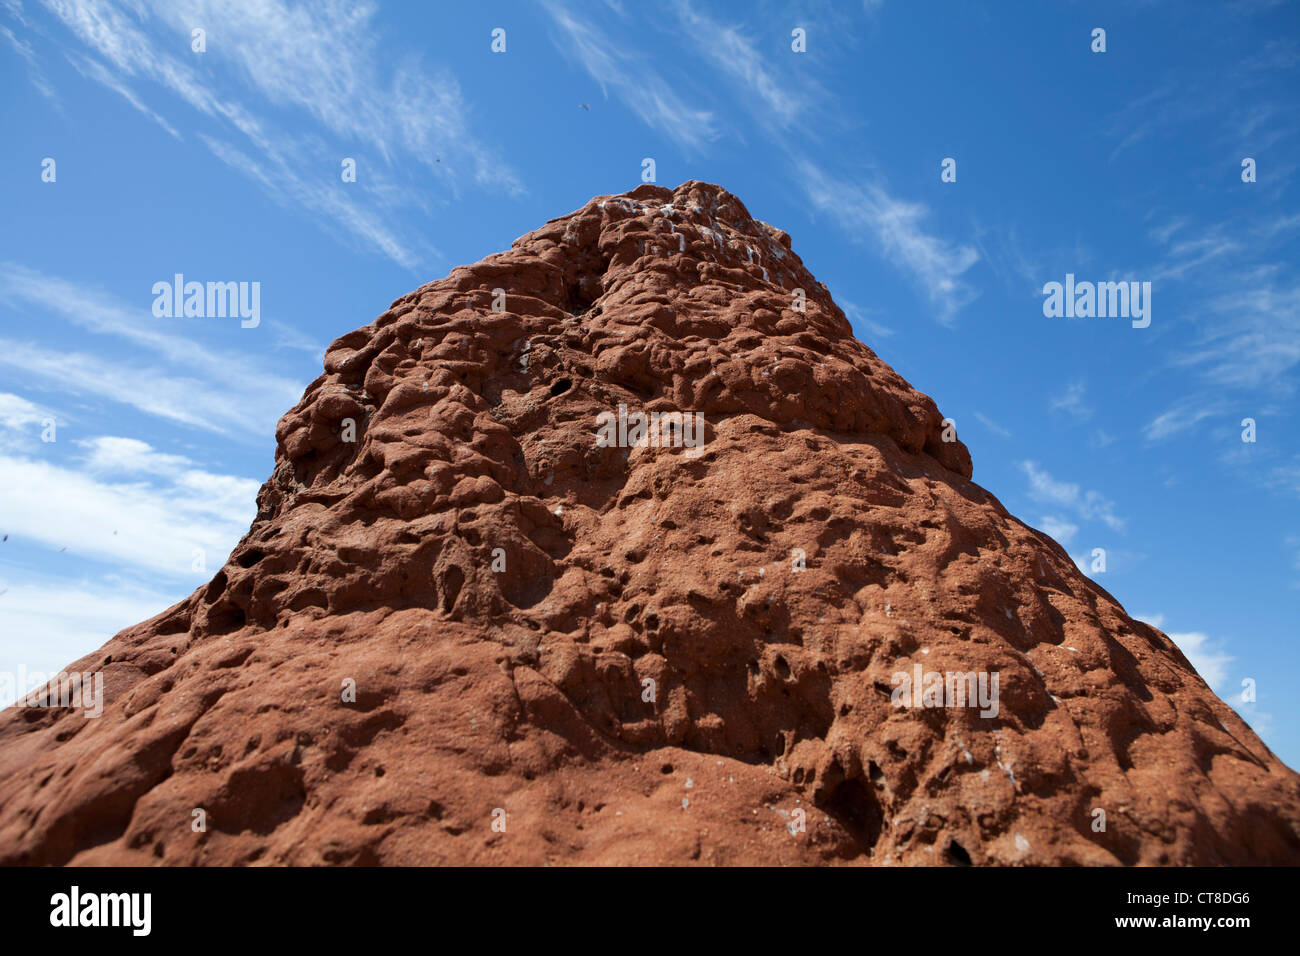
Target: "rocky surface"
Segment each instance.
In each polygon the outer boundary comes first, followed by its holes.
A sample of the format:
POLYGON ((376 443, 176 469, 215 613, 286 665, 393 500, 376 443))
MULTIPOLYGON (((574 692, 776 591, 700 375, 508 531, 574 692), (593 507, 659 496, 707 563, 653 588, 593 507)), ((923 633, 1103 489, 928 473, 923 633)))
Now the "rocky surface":
POLYGON ((805 270, 784 232, 752 219, 738 198, 715 186, 695 182, 596 199, 489 257, 399 299, 380 318, 332 343, 321 375, 277 426, 277 467, 259 493, 256 522, 214 580, 168 612, 121 633, 69 670, 103 671, 108 692, 101 719, 71 709, 12 707, 0 717, 0 862, 45 864, 702 863, 1045 864, 1300 863, 1300 782, 1209 689, 1166 635, 1132 619, 1050 539, 1016 519, 974 482, 965 446, 945 439, 941 412, 857 340, 827 291, 805 270), (707 422, 703 448, 602 446, 594 438, 601 413, 628 410, 702 412, 707 422), (930 671, 999 674, 998 716, 968 706, 894 707, 895 674, 930 671))

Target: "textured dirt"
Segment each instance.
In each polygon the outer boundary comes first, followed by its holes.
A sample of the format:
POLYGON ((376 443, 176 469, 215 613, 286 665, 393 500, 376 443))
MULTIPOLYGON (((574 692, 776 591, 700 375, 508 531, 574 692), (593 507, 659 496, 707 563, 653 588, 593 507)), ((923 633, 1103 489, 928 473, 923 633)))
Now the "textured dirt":
POLYGON ((54 864, 688 863, 1139 864, 1300 863, 1300 781, 1206 685, 1165 635, 1132 619, 1048 537, 1017 520, 975 483, 966 447, 944 439, 941 412, 852 336, 849 322, 796 256, 785 233, 752 219, 738 199, 716 186, 696 182, 600 198, 516 241, 510 249, 420 288, 329 348, 324 373, 277 426, 277 467, 258 495, 259 516, 223 570, 182 604, 119 635, 69 669, 104 671, 108 696, 102 719, 65 709, 11 708, 0 715, 0 862, 54 864), (708 421, 703 455, 672 447, 599 447, 596 416, 627 408, 702 412, 708 421), (967 707, 892 707, 894 673, 925 670, 999 673, 998 717, 967 707))

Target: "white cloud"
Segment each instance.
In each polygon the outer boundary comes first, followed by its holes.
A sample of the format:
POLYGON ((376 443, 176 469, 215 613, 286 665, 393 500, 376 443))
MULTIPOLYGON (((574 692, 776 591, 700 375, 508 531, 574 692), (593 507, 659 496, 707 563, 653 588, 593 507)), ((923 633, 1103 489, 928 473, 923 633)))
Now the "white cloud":
POLYGON ((1163 439, 1190 429, 1203 420, 1218 414, 1217 406, 1199 406, 1194 402, 1184 402, 1158 416, 1144 427, 1143 433, 1147 439, 1153 441, 1163 439))
POLYGON ((1236 274, 1232 289, 1210 299, 1207 310, 1215 320, 1203 324, 1201 337, 1179 360, 1177 364, 1202 368, 1209 380, 1219 385, 1246 389, 1263 388, 1281 388, 1289 392, 1293 386, 1283 378, 1300 364, 1300 281, 1277 281, 1278 266, 1268 265, 1236 274))
POLYGON ((1186 217, 1181 216, 1165 222, 1162 226, 1153 227, 1148 234, 1159 243, 1166 246, 1174 234, 1187 226, 1189 221, 1186 217))
POLYGON ((99 59, 73 60, 83 74, 123 96, 137 109, 178 137, 173 122, 146 104, 138 88, 146 83, 182 100, 199 115, 201 141, 221 160, 254 181, 278 202, 295 202, 322 219, 334 222, 401 265, 415 269, 426 250, 417 238, 408 242, 384 226, 386 211, 424 205, 427 186, 414 184, 410 169, 417 166, 455 190, 464 174, 479 187, 516 194, 524 190, 517 178, 471 131, 470 114, 456 79, 447 69, 427 68, 413 58, 395 59, 375 23, 375 4, 349 5, 337 0, 292 6, 280 0, 123 0, 45 0, 46 5, 99 59), (371 210, 299 170, 313 170, 321 153, 358 158, 364 168, 352 192, 371 199, 379 209, 371 210), (208 49, 198 62, 188 48, 193 25, 206 24, 208 49), (285 133, 284 112, 302 113, 315 128, 285 133), (281 113, 272 119, 258 116, 239 101, 240 95, 281 113), (243 135, 258 154, 255 159, 227 141, 229 129, 243 135), (409 185, 397 186, 393 177, 401 175, 409 185))
POLYGON ((1078 531, 1078 526, 1059 516, 1041 516, 1038 523, 1040 528, 1051 537, 1064 546, 1068 545, 1078 531))
POLYGON ((1151 281, 1156 282, 1172 279, 1184 279, 1190 274, 1201 272, 1209 265, 1240 251, 1242 247, 1237 241, 1217 233, 1204 234, 1174 242, 1169 248, 1165 260, 1150 273, 1151 281))
POLYGON ((1181 348, 1173 362, 1177 367, 1198 369, 1212 384, 1245 389, 1268 388, 1291 392, 1295 384, 1287 379, 1300 363, 1300 284, 1295 278, 1285 240, 1300 224, 1300 214, 1279 213, 1262 220, 1258 216, 1241 214, 1235 222, 1220 223, 1198 229, 1182 218, 1150 233, 1162 248, 1162 259, 1145 272, 1153 281, 1172 280, 1184 288, 1189 304, 1182 312, 1195 323, 1196 340, 1181 348))
POLYGON ((158 454, 143 442, 103 437, 88 443, 90 452, 85 471, 24 457, 0 455, 0 513, 5 514, 7 533, 70 554, 201 583, 220 566, 248 528, 256 512, 257 481, 203 471, 179 456, 158 454), (202 549, 207 572, 199 575, 192 570, 195 549, 202 549))
POLYGON ((190 460, 183 456, 157 452, 150 445, 137 439, 109 436, 100 437, 76 442, 78 446, 90 450, 85 462, 87 470, 99 473, 128 473, 162 475, 174 475, 190 466, 190 460))
MULTIPOLYGON (((1221 645, 1202 632, 1165 633, 1177 645, 1197 672, 1221 700, 1236 711, 1254 730, 1261 738, 1272 738, 1275 728, 1272 715, 1260 709, 1258 701, 1242 701, 1242 685, 1238 682, 1230 682, 1229 667, 1236 660, 1221 645)), ((1162 630, 1165 619, 1163 614, 1134 615, 1134 618, 1162 630)))
POLYGON ((0 428, 11 430, 17 430, 32 425, 39 425, 44 419, 51 417, 49 413, 22 397, 9 393, 0 393, 0 428))
MULTIPOLYGON (((36 576, 23 570, 16 573, 0 573, 0 672, 16 675, 21 671, 55 674, 101 645, 116 632, 154 616, 182 598, 191 588, 182 585, 173 592, 144 588, 112 576, 97 580, 68 581, 36 576)), ((13 699, 0 698, 0 707, 8 706, 13 699)))
POLYGON ((200 132, 199 138, 220 161, 260 185, 280 205, 296 204, 329 220, 333 220, 404 268, 414 269, 428 256, 440 256, 436 249, 422 242, 422 252, 415 243, 406 241, 387 225, 392 219, 350 198, 334 187, 334 183, 304 178, 294 171, 294 165, 277 155, 270 156, 269 168, 228 143, 200 132))
POLYGON ((54 315, 93 333, 114 337, 155 354, 158 365, 142 358, 116 359, 86 351, 46 348, 13 339, 0 339, 0 366, 8 366, 15 375, 38 379, 68 393, 94 395, 176 423, 248 439, 264 440, 282 413, 300 399, 304 383, 265 370, 245 352, 213 347, 167 329, 185 328, 186 320, 158 319, 152 315, 150 290, 142 289, 140 306, 128 307, 99 290, 0 261, 0 300, 45 322, 54 315))
POLYGON ((853 324, 859 325, 872 334, 879 337, 890 337, 895 331, 875 321, 871 316, 871 311, 841 296, 836 296, 836 302, 853 324))
POLYGON ((276 401, 275 412, 250 406, 243 396, 223 391, 217 384, 207 385, 193 378, 168 375, 162 367, 136 362, 110 361, 91 354, 35 347, 13 340, 0 339, 0 366, 7 366, 12 373, 73 395, 89 395, 134 408, 140 412, 179 424, 227 435, 263 440, 284 409, 292 405, 297 399, 276 401))
POLYGON ((178 141, 182 138, 178 131, 159 114, 142 102, 132 89, 115 76, 101 63, 91 58, 68 54, 67 59, 81 75, 96 82, 117 93, 139 112, 157 124, 178 141))
POLYGON ((1183 632, 1168 634, 1200 675, 1217 693, 1223 690, 1228 678, 1228 667, 1235 658, 1230 655, 1214 650, 1212 640, 1202 632, 1183 632))
MULTIPOLYGON (((0 25, 0 34, 18 55, 26 62, 29 78, 37 90, 44 96, 58 105, 58 99, 51 85, 38 65, 34 51, 30 43, 19 37, 8 26, 0 25)), ((6 4, 6 12, 26 29, 31 29, 21 16, 21 8, 14 4, 6 4)))
POLYGON ((99 436, 56 446, 18 439, 41 422, 48 412, 21 396, 0 392, 0 428, 4 433, 5 453, 0 454, 0 510, 7 539, 0 554, 0 671, 15 675, 18 669, 53 673, 96 648, 115 632, 153 616, 208 580, 247 531, 256 512, 257 481, 205 469, 185 455, 163 452, 136 438, 99 436), (203 551, 203 570, 194 569, 195 548, 203 551), (100 562, 113 568, 107 574, 96 570, 100 562), (33 550, 46 552, 34 560, 33 550))
POLYGON ((1085 383, 1081 381, 1068 386, 1064 392, 1051 400, 1050 406, 1052 410, 1062 411, 1066 412, 1080 421, 1087 420, 1093 413, 1091 408, 1085 404, 1084 399, 1086 388, 1085 383))
POLYGON ((755 119, 778 130, 786 128, 805 117, 812 94, 808 88, 798 88, 792 83, 788 71, 783 77, 767 67, 772 59, 760 53, 751 39, 735 27, 726 25, 699 12, 684 0, 677 0, 675 7, 682 32, 695 40, 699 52, 746 90, 758 97, 758 109, 751 110, 755 119))
POLYGON ((461 162, 470 168, 476 184, 513 193, 521 188, 513 173, 470 132, 469 111, 456 78, 447 68, 428 68, 413 58, 395 58, 374 22, 378 4, 323 0, 308 4, 292 4, 277 0, 149 0, 156 16, 186 35, 194 23, 210 23, 209 52, 231 57, 259 102, 300 109, 340 139, 372 144, 387 161, 407 156, 443 176, 461 162))
POLYGON ((835 178, 809 159, 798 159, 796 165, 799 180, 815 209, 832 217, 850 236, 873 235, 886 257, 912 274, 922 290, 939 309, 938 319, 945 323, 979 294, 960 278, 978 259, 978 254, 969 246, 952 244, 925 231, 921 223, 927 212, 924 206, 894 198, 878 185, 835 178))
POLYGON ((1008 430, 987 416, 977 411, 972 414, 978 421, 991 431, 1001 437, 1006 438, 1012 437, 1012 433, 1008 430))
POLYGON ((579 17, 557 0, 545 0, 543 5, 564 36, 558 47, 565 55, 575 60, 600 86, 605 96, 611 87, 644 123, 673 140, 686 151, 696 153, 718 136, 713 113, 688 106, 660 76, 654 64, 643 62, 638 64, 634 53, 617 45, 593 23, 588 11, 579 17))
MULTIPOLYGON (((1177 645, 1197 672, 1221 698, 1226 691, 1229 674, 1229 666, 1236 658, 1217 647, 1218 643, 1202 632, 1165 632, 1167 636, 1177 645)), ((1163 614, 1148 615, 1134 615, 1135 619, 1160 630, 1166 618, 1163 614)))
POLYGON ((1041 289, 1048 271, 1044 264, 1043 241, 1040 237, 1030 241, 1022 240, 1018 227, 1013 225, 990 228, 977 224, 973 241, 978 249, 983 262, 1014 296, 1041 300, 1041 289))
POLYGON ((1083 491, 1078 484, 1058 481, 1032 461, 1025 461, 1020 464, 1030 481, 1030 496, 1037 501, 1070 509, 1086 520, 1101 522, 1112 530, 1122 532, 1124 528, 1124 522, 1114 514, 1115 504, 1097 491, 1083 491))

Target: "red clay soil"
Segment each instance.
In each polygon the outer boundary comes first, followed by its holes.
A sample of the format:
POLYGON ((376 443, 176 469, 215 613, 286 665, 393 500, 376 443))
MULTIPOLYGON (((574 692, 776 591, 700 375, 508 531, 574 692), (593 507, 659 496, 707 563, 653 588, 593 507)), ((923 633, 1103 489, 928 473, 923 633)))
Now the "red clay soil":
POLYGON ((8 864, 1195 864, 1300 863, 1300 781, 1208 687, 1166 635, 1133 619, 1050 538, 1013 517, 972 479, 971 459, 934 406, 867 348, 779 230, 752 219, 738 198, 713 185, 694 182, 595 199, 491 256, 404 296, 371 324, 333 342, 320 376, 278 424, 275 471, 259 492, 257 520, 213 581, 165 613, 122 632, 68 670, 104 672, 107 704, 98 720, 72 709, 13 707, 0 714, 0 862, 8 864), (623 405, 635 412, 700 412, 706 420, 703 448, 601 446, 597 422, 623 405), (998 674, 998 715, 947 697, 895 707, 896 673, 998 674))

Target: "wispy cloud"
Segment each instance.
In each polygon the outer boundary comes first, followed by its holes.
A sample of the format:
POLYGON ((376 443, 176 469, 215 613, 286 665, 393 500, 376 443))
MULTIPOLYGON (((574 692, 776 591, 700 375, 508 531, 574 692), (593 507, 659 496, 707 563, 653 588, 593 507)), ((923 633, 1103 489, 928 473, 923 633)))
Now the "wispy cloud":
POLYGON ((1300 226, 1299 214, 1274 214, 1263 218, 1242 212, 1235 221, 1200 227, 1181 215, 1150 231, 1161 250, 1161 258, 1147 273, 1166 282, 1166 287, 1181 297, 1179 340, 1172 345, 1165 367, 1176 370, 1193 388, 1145 426, 1142 433, 1150 441, 1160 440, 1182 433, 1237 406, 1255 407, 1295 393, 1300 362, 1300 283, 1293 267, 1295 233, 1300 226))
MULTIPOLYGON (((143 586, 117 575, 108 575, 98 579, 34 574, 28 570, 0 568, 0 672, 15 673, 22 667, 28 674, 37 671, 52 675, 104 642, 106 638, 124 628, 149 618, 173 604, 184 593, 143 586)), ((14 699, 0 696, 0 707, 8 706, 14 699)))
POLYGON ((122 96, 132 107, 158 125, 174 138, 178 140, 182 139, 180 133, 162 116, 142 102, 133 90, 110 72, 103 64, 92 58, 68 54, 67 59, 81 75, 100 84, 122 96))
POLYGON ((1029 493, 1032 499, 1041 503, 1052 504, 1069 509, 1085 520, 1101 522, 1113 531, 1122 532, 1125 526, 1124 521, 1115 515, 1115 503, 1099 492, 1091 490, 1085 491, 1076 483, 1058 481, 1032 461, 1025 461, 1020 463, 1029 480, 1029 493))
MULTIPOLYGON (((38 92, 57 105, 59 100, 52 86, 40 66, 32 46, 27 40, 16 35, 9 26, 0 23, 0 36, 26 64, 29 79, 38 92)), ((5 12, 25 29, 31 28, 22 15, 21 6, 16 3, 6 3, 5 12)))
POLYGON ((1200 400, 1182 402, 1158 416, 1144 427, 1143 434, 1148 440, 1153 441, 1164 439, 1192 428, 1203 420, 1216 416, 1220 411, 1217 403, 1202 404, 1200 400))
MULTIPOLYGON (((865 181, 830 171, 788 142, 787 128, 798 122, 802 131, 826 121, 828 113, 818 108, 822 92, 815 82, 776 68, 743 28, 708 15, 687 0, 673 0, 680 34, 694 40, 694 54, 712 66, 717 76, 737 93, 743 111, 789 158, 795 177, 817 211, 826 214, 852 237, 871 236, 882 255, 909 273, 938 311, 939 321, 947 323, 979 294, 960 277, 980 258, 972 247, 943 240, 925 229, 926 207, 894 197, 878 179, 865 181)), ((605 89, 613 87, 646 124, 676 140, 683 148, 696 153, 719 136, 713 112, 685 105, 669 88, 658 72, 639 62, 634 52, 618 44, 585 13, 580 18, 559 0, 546 0, 544 5, 563 34, 561 51, 578 62, 605 89)))
POLYGON ((1084 401, 1086 386, 1084 382, 1080 381, 1067 386, 1064 392, 1054 397, 1050 403, 1050 408, 1055 411, 1063 411, 1081 421, 1087 420, 1093 414, 1092 410, 1084 401))
MULTIPOLYGON (((1199 674, 1216 693, 1222 695, 1227 689, 1229 666, 1236 659, 1224 651, 1218 642, 1201 632, 1167 632, 1167 636, 1176 644, 1199 674)), ((1162 614, 1148 615, 1134 615, 1136 619, 1158 629, 1162 628, 1166 617, 1162 614)))
POLYGON ((1178 88, 1175 82, 1167 80, 1160 86, 1136 98, 1116 113, 1106 133, 1121 139, 1108 158, 1112 163, 1122 152, 1152 136, 1155 131, 1185 118, 1185 110, 1189 107, 1179 107, 1173 98, 1178 88))
MULTIPOLYGON (((140 305, 131 308, 100 290, 11 263, 0 262, 0 303, 45 322, 54 316, 93 334, 118 339, 144 350, 152 359, 135 355, 128 360, 111 358, 93 351, 46 348, 14 338, 0 339, 0 364, 9 367, 15 377, 35 378, 68 393, 94 395, 176 423, 251 440, 262 440, 284 409, 297 402, 305 383, 267 371, 245 352, 213 346, 165 329, 178 321, 157 319, 151 313, 152 297, 142 288, 140 305)), ((22 322, 10 322, 8 328, 17 332, 22 322)))
POLYGON ((770 66, 772 59, 760 52, 752 39, 739 28, 714 19, 699 11, 686 0, 676 0, 674 6, 682 32, 694 40, 698 52, 743 89, 752 93, 756 98, 755 107, 750 110, 756 120, 776 131, 782 130, 807 117, 806 113, 815 90, 809 81, 794 81, 787 70, 780 75, 770 66))
POLYGON ((972 414, 978 421, 991 431, 1001 437, 1006 438, 1012 437, 1012 433, 1008 430, 987 416, 977 411, 972 414))
POLYGON ((1163 260, 1148 272, 1153 282, 1161 282, 1167 280, 1180 280, 1203 272, 1206 268, 1242 251, 1243 247, 1239 240, 1223 233, 1221 226, 1211 230, 1191 235, 1186 234, 1175 240, 1171 233, 1163 260))
POLYGON ((261 441, 289 402, 277 401, 277 413, 268 415, 265 408, 251 407, 239 396, 223 391, 218 384, 169 373, 167 366, 136 361, 125 363, 90 353, 44 348, 15 340, 0 338, 0 365, 9 369, 11 377, 70 395, 93 396, 172 423, 221 434, 261 441))
POLYGON ((1048 273, 1041 252, 1042 240, 1027 244, 1023 239, 1016 225, 992 227, 977 225, 973 241, 983 262, 1003 286, 1019 297, 1040 299, 1042 286, 1048 273))
POLYGON ((1295 386, 1286 378, 1300 363, 1300 285, 1291 269, 1277 263, 1238 272, 1229 290, 1211 298, 1207 308, 1209 321, 1202 323, 1199 338, 1178 357, 1176 364, 1198 368, 1214 383, 1246 389, 1281 388, 1288 392, 1295 386))
POLYGON ((77 468, 26 457, 0 454, 0 513, 6 514, 6 533, 50 548, 124 567, 192 580, 197 585, 219 567, 255 516, 258 481, 203 470, 181 456, 158 455, 144 442, 118 438, 100 438, 90 444, 77 468), (208 571, 200 576, 193 571, 194 549, 202 549, 208 571))
POLYGON ((894 335, 894 330, 874 320, 872 311, 845 298, 841 295, 835 299, 850 320, 852 324, 858 325, 873 335, 879 337, 888 337, 894 335))
POLYGON ((423 244, 423 249, 399 236, 389 225, 391 218, 380 215, 378 211, 348 197, 331 182, 327 183, 300 176, 291 164, 278 154, 270 154, 264 164, 226 142, 202 133, 198 137, 219 160, 258 184, 280 205, 289 206, 295 203, 340 225, 404 268, 414 269, 430 255, 442 256, 433 247, 423 244))
POLYGON ((543 5, 564 37, 557 46, 567 56, 576 61, 600 86, 607 98, 611 87, 619 97, 646 125, 672 140, 688 153, 698 153, 720 134, 712 112, 687 105, 666 82, 655 65, 640 58, 634 50, 618 44, 594 22, 588 11, 579 17, 557 0, 546 0, 543 5))
POLYGON ((800 159, 796 164, 800 182, 814 207, 831 218, 852 236, 871 235, 887 258, 910 273, 922 291, 938 309, 940 322, 950 322, 958 311, 977 297, 979 293, 960 278, 978 259, 978 254, 969 246, 951 243, 926 231, 922 224, 927 212, 924 206, 895 198, 875 183, 860 183, 844 178, 835 178, 809 159, 800 159))
POLYGON ((415 240, 400 238, 383 213, 402 206, 421 207, 426 187, 407 185, 416 166, 455 193, 464 180, 483 188, 518 194, 524 188, 512 170, 473 132, 469 108, 455 77, 448 70, 428 67, 412 56, 394 58, 374 22, 377 6, 329 0, 307 5, 291 5, 281 0, 143 0, 117 3, 110 0, 45 0, 46 5, 95 57, 69 57, 84 75, 108 87, 178 138, 180 121, 147 104, 140 87, 147 84, 193 109, 199 138, 221 161, 253 180, 277 201, 297 203, 313 215, 331 221, 401 265, 412 269, 432 252, 415 240), (321 150, 342 157, 367 158, 349 197, 301 171, 316 168, 321 150), (207 52, 182 56, 177 53, 177 36, 188 38, 195 24, 208 24, 207 52), (286 132, 285 114, 307 121, 309 132, 286 132), (262 117, 241 103, 244 96, 277 115, 262 117), (229 142, 235 133, 243 137, 245 149, 229 142))
POLYGON ((39 424, 50 415, 39 406, 17 395, 6 393, 0 393, 0 429, 17 430, 33 425, 39 424))
POLYGON ((1064 546, 1068 546, 1078 531, 1078 526, 1061 517, 1048 515, 1040 517, 1037 525, 1046 533, 1064 546))

